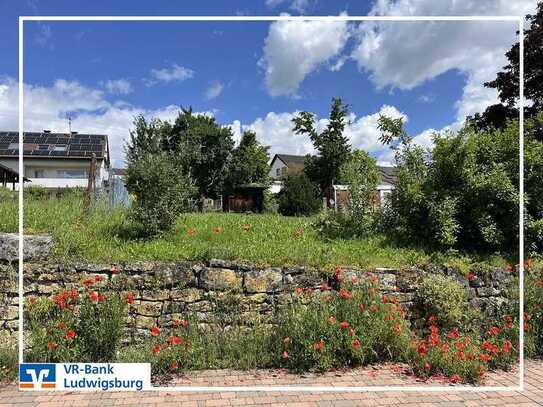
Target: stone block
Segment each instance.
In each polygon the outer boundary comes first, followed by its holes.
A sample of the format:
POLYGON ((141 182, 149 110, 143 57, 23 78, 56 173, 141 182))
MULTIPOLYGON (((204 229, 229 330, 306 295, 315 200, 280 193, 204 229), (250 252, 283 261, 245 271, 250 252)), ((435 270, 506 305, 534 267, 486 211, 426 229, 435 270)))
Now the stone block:
POLYGON ((200 287, 207 290, 220 290, 218 291, 230 290, 241 291, 243 279, 242 274, 233 270, 225 268, 204 268, 200 273, 200 287))
POLYGON ((282 276, 281 269, 277 268, 268 268, 261 270, 255 270, 245 273, 245 278, 244 285, 246 293, 271 293, 280 291, 282 288, 282 276))

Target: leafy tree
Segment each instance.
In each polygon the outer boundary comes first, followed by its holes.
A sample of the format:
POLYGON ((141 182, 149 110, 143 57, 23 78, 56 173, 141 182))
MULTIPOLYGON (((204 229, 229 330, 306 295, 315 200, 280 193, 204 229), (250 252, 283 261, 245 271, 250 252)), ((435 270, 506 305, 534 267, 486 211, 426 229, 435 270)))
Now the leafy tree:
POLYGON ((243 134, 239 145, 233 150, 232 155, 227 167, 225 185, 225 191, 228 193, 238 186, 248 184, 269 184, 269 177, 270 167, 268 163, 269 159, 268 147, 262 145, 257 141, 255 132, 246 130, 243 134))
MULTIPOLYGON (((517 105, 519 97, 519 89, 520 65, 519 61, 520 49, 518 42, 505 54, 509 62, 493 81, 485 83, 486 87, 497 89, 501 103, 490 106, 481 114, 477 114, 473 117, 468 119, 480 129, 499 128, 505 128, 507 120, 518 119, 518 110, 517 105)), ((524 97, 533 103, 525 108, 525 118, 532 118, 543 110, 543 2, 539 2, 536 14, 527 16, 526 20, 531 24, 524 34, 524 97)), ((543 140, 543 128, 538 128, 535 134, 537 139, 543 140)))
POLYGON ((348 138, 343 135, 349 111, 348 106, 339 98, 333 98, 329 118, 329 122, 324 130, 319 133, 316 128, 315 115, 312 113, 304 111, 299 113, 292 121, 294 125, 293 131, 297 134, 308 135, 313 143, 315 149, 319 154, 316 156, 307 156, 304 169, 310 180, 319 185, 322 191, 330 187, 339 179, 341 166, 349 157, 351 153, 351 147, 348 142, 348 138))
POLYGON ((321 202, 318 189, 309 179, 305 173, 303 172, 297 174, 289 174, 284 180, 283 188, 279 194, 279 212, 284 215, 289 216, 297 216, 310 215, 318 212, 321 206, 321 202))

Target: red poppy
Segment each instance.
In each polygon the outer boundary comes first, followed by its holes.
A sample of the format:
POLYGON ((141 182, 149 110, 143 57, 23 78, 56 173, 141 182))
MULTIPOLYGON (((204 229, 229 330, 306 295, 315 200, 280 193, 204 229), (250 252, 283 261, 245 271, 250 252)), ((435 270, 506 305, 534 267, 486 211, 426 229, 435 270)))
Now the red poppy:
POLYGON ((342 298, 347 299, 351 299, 352 297, 352 293, 347 290, 343 288, 341 288, 339 292, 339 294, 342 298))
POLYGON ((322 290, 320 291, 326 291, 330 290, 330 287, 327 282, 323 282, 320 289, 322 290))
POLYGON ((459 337, 459 333, 457 328, 453 328, 448 334, 447 337, 450 339, 457 339, 459 337))
POLYGON ((494 326, 490 328, 490 329, 487 333, 488 335, 493 336, 498 335, 500 332, 499 328, 495 326, 494 326))
POLYGON ((291 338, 287 336, 288 337, 284 337, 283 342, 285 344, 287 344, 291 342, 291 338))
POLYGON ((382 302, 383 304, 387 304, 388 302, 388 297, 385 295, 383 295, 382 298, 382 302))
POLYGON ((64 323, 62 322, 61 322, 57 324, 57 328, 61 329, 65 329, 66 327, 64 323))
POLYGON ((128 292, 130 293, 127 293, 125 299, 126 299, 126 303, 128 304, 132 304, 134 301, 134 294, 132 292, 128 292))
POLYGON ((437 319, 438 318, 434 315, 430 315, 432 316, 429 316, 428 321, 430 325, 434 325, 436 323, 437 319))
POLYGON ((183 342, 181 338, 178 336, 171 336, 169 339, 170 343, 173 345, 179 345, 183 342))
POLYGON ((173 327, 175 327, 176 328, 180 326, 181 322, 179 319, 173 319, 172 322, 173 327))
POLYGON ((47 346, 49 350, 52 350, 58 347, 58 344, 54 342, 48 342, 47 346))
POLYGON ((359 306, 360 311, 363 312, 365 311, 365 304, 361 303, 359 306))
POLYGON ((161 347, 158 345, 153 345, 151 350, 154 354, 158 354, 161 350, 161 347))
POLYGON ((394 324, 393 331, 395 332, 400 333, 402 328, 401 329, 401 324, 396 324, 395 326, 394 324))
POLYGON ((459 375, 457 374, 455 374, 450 377, 450 382, 453 383, 457 383, 461 381, 461 379, 459 375))
POLYGON ((104 302, 106 299, 105 295, 99 295, 98 297, 98 301, 100 302, 104 302))
POLYGON ((321 340, 313 345, 314 349, 320 352, 322 352, 324 349, 325 344, 323 340, 321 338, 321 340))
POLYGON ((213 233, 218 234, 222 232, 223 230, 223 228, 221 227, 214 227, 213 229, 213 233))
POLYGON ((359 340, 358 339, 354 339, 352 342, 352 347, 357 350, 359 350, 361 346, 361 344, 359 340))
POLYGON ((182 322, 183 327, 186 329, 189 327, 189 320, 185 319, 183 319, 182 322))
POLYGON ((95 278, 95 282, 99 282, 103 281, 104 277, 100 275, 96 275, 95 278))
POLYGON ((158 327, 154 326, 155 327, 152 327, 150 331, 152 336, 156 336, 155 337, 159 335, 161 331, 162 330, 158 327))
POLYGON ((370 310, 373 314, 374 313, 377 311, 377 305, 373 303, 370 306, 370 310))
POLYGON ((295 289, 295 293, 298 295, 302 294, 303 291, 302 288, 298 287, 295 289))
POLYGON ((469 280, 470 282, 474 280, 476 277, 474 273, 470 272, 467 275, 468 282, 469 280))
POLYGON ((65 335, 66 339, 73 340, 76 336, 76 332, 73 330, 68 330, 65 335))
POLYGON ((424 365, 424 369, 426 370, 430 370, 431 368, 431 366, 427 361, 424 365))
POLYGON ((491 355, 482 353, 482 354, 479 355, 479 360, 488 362, 489 361, 492 359, 491 355))
POLYGON ((187 234, 188 236, 192 236, 197 232, 194 229, 190 228, 188 229, 187 230, 187 234))
POLYGON ((444 353, 448 353, 449 349, 449 345, 447 344, 443 344, 442 347, 442 352, 444 353))
POLYGON ((110 270, 112 274, 116 274, 120 273, 120 269, 116 266, 112 266, 110 270))
POLYGON ((282 354, 282 358, 284 359, 288 359, 289 357, 289 355, 287 351, 284 351, 282 354))
POLYGON ((95 291, 91 291, 89 294, 89 296, 90 300, 94 302, 98 301, 99 297, 98 293, 95 291))
POLYGON ((339 324, 340 328, 345 329, 347 329, 349 327, 349 323, 344 321, 339 324))
POLYGON ((176 362, 172 362, 170 366, 170 368, 173 372, 174 371, 178 369, 178 363, 176 362))
POLYGON ((426 354, 428 349, 427 350, 427 346, 424 343, 420 343, 417 348, 417 352, 422 356, 426 354))
POLYGON ((510 353, 512 347, 512 343, 508 340, 503 343, 503 352, 506 353, 510 353))
POLYGON ((336 282, 339 282, 341 279, 342 268, 340 267, 336 267, 334 271, 334 273, 333 277, 336 282))
POLYGON ((90 287, 95 284, 95 279, 89 278, 85 280, 84 279, 83 283, 85 286, 90 287))

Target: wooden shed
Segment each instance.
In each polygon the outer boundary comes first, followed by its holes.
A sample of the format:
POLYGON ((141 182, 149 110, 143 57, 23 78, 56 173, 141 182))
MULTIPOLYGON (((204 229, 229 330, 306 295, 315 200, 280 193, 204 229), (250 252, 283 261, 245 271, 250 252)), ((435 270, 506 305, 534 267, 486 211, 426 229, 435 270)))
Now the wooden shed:
POLYGON ((249 184, 240 186, 234 189, 233 193, 224 199, 223 200, 223 210, 229 212, 250 212, 259 213, 263 211, 264 207, 264 192, 267 188, 267 185, 255 184, 249 184))

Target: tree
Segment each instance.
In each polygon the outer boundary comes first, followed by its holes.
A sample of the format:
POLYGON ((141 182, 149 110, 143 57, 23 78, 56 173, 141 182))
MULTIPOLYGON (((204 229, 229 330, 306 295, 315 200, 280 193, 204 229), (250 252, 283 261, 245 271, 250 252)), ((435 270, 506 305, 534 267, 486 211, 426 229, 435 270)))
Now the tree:
MULTIPOLYGON (((481 114, 477 114, 467 119, 479 129, 498 128, 505 128, 507 120, 518 119, 518 111, 520 66, 519 62, 520 50, 518 42, 505 54, 509 62, 497 75, 495 80, 483 84, 487 87, 497 89, 501 103, 490 106, 481 114)), ((536 15, 528 15, 526 19, 531 25, 524 33, 524 97, 532 103, 525 108, 525 118, 532 118, 543 109, 543 2, 538 2, 536 15)), ((536 139, 543 140, 543 128, 538 128, 536 134, 536 139)))
POLYGON ((319 154, 316 156, 307 156, 304 170, 311 181, 319 185, 322 192, 330 187, 339 179, 340 173, 340 168, 349 157, 351 153, 351 147, 347 138, 343 134, 347 121, 346 119, 349 112, 348 105, 344 104, 340 98, 333 98, 329 118, 329 122, 324 130, 319 133, 316 128, 315 115, 312 113, 304 111, 299 113, 292 121, 294 125, 293 130, 296 134, 308 135, 313 143, 315 149, 319 154))
POLYGON ((225 191, 228 194, 235 188, 242 185, 251 184, 269 184, 269 177, 270 167, 268 163, 269 159, 268 151, 269 147, 263 146, 257 141, 255 132, 246 130, 243 134, 239 145, 234 149, 226 170, 225 191))
POLYGON ((305 173, 302 172, 297 174, 290 174, 285 178, 282 190, 279 194, 279 212, 286 216, 299 216, 310 215, 318 212, 321 206, 321 202, 318 189, 309 179, 305 173))

